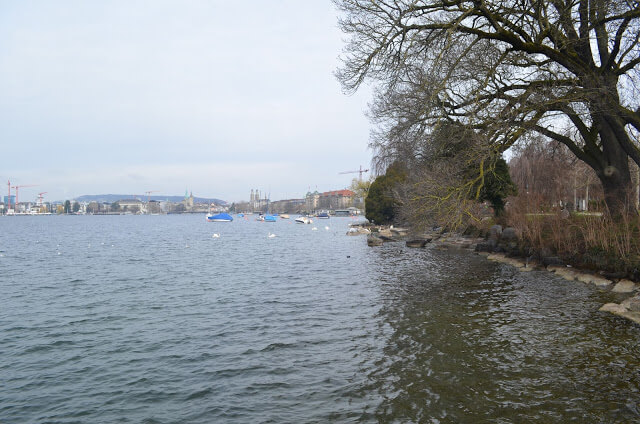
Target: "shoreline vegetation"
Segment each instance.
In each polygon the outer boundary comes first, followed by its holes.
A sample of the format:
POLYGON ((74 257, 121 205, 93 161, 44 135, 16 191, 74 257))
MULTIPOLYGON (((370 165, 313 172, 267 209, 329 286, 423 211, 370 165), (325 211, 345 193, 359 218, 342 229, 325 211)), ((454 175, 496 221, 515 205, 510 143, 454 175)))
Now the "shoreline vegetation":
MULTIPOLYGON (((397 224, 421 231, 440 226, 445 232, 488 237, 481 250, 551 266, 583 270, 611 281, 640 281, 640 96, 636 96, 640 72, 640 17, 636 3, 556 2, 507 2, 427 3, 405 1, 367 2, 336 0, 340 14, 339 25, 346 37, 341 64, 336 75, 346 93, 357 92, 363 85, 374 88, 368 114, 373 126, 369 145, 374 154, 371 167, 376 175, 365 200, 366 217, 377 224, 397 224), (488 230, 496 224, 504 226, 499 238, 488 230)), ((619 313, 637 312, 637 301, 606 308, 619 313)), ((372 236, 371 243, 381 243, 372 236)))
POLYGON ((629 296, 619 303, 606 303, 598 310, 616 315, 640 325, 640 285, 625 274, 577 267, 564 263, 558 256, 522 255, 519 247, 523 245, 523 240, 514 226, 503 229, 500 225, 492 225, 486 234, 467 234, 456 232, 449 232, 440 228, 417 234, 408 229, 385 225, 359 224, 356 231, 350 230, 347 235, 367 235, 368 246, 378 246, 388 242, 404 242, 408 247, 419 248, 429 245, 441 249, 463 249, 485 257, 489 260, 509 265, 522 272, 539 271, 551 272, 564 279, 593 285, 601 290, 629 296))

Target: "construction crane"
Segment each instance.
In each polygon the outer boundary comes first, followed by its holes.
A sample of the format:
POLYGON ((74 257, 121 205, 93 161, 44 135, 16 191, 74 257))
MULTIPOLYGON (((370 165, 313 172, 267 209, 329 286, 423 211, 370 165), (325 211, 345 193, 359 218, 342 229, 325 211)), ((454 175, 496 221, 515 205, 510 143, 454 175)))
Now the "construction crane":
POLYGON ((358 173, 359 175, 359 180, 362 180, 362 174, 367 172, 370 170, 368 169, 363 169, 361 165, 360 166, 359 170, 353 171, 346 171, 338 173, 340 174, 345 174, 358 173))
POLYGON ((27 185, 22 185, 10 186, 10 187, 15 189, 16 193, 15 205, 16 213, 18 212, 19 198, 19 188, 31 187, 38 186, 34 184, 29 184, 27 185))
POLYGON ((150 194, 155 192, 159 192, 154 190, 152 191, 145 191, 145 193, 147 196, 147 203, 149 203, 150 199, 150 194))
POLYGON ((8 182, 8 195, 7 200, 8 204, 7 209, 7 213, 11 208, 11 184, 9 179, 8 182))
POLYGON ((49 193, 47 192, 40 192, 39 194, 38 192, 38 197, 37 206, 43 206, 44 202, 43 201, 43 195, 49 193))

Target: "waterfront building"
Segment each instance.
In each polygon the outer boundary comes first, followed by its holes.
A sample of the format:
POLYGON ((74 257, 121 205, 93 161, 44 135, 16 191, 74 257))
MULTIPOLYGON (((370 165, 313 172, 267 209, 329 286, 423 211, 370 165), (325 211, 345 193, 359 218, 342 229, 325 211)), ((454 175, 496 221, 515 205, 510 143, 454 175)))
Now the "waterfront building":
POLYGON ((162 213, 162 209, 159 201, 155 200, 150 200, 147 204, 147 213, 152 214, 157 214, 162 213))
POLYGON ((306 199, 284 199, 271 202, 269 206, 269 212, 274 213, 282 214, 286 214, 301 213, 305 211, 306 199))
POLYGON ((320 194, 317 190, 314 192, 307 192, 307 193, 305 197, 305 203, 306 211, 310 213, 318 209, 319 205, 320 194))
POLYGON ((318 208, 325 210, 345 209, 353 206, 353 199, 355 195, 353 191, 346 189, 342 189, 344 190, 339 190, 324 192, 319 195, 318 204, 318 208))
POLYGON ((354 206, 354 200, 355 194, 352 190, 344 189, 342 190, 337 190, 320 193, 318 191, 312 192, 308 192, 305 197, 305 205, 307 212, 311 212, 319 210, 327 210, 346 209, 354 206))
POLYGON ((120 200, 116 202, 119 206, 121 211, 125 212, 138 213, 142 211, 143 206, 143 202, 137 199, 123 199, 125 200, 120 200))

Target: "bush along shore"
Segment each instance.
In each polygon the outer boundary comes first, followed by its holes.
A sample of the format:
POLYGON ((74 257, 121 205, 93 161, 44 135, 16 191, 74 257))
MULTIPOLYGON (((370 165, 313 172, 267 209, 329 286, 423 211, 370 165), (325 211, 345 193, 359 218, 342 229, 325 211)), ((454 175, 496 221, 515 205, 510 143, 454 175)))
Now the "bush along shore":
POLYGON ((518 233, 518 229, 511 227, 503 228, 499 225, 492 225, 484 236, 446 232, 439 228, 415 237, 410 230, 391 226, 369 226, 358 226, 356 231, 350 230, 347 235, 366 235, 368 246, 378 246, 388 242, 404 242, 407 247, 420 248, 430 244, 435 248, 449 249, 454 248, 474 251, 490 260, 510 265, 523 272, 538 270, 545 270, 565 279, 593 285, 602 290, 608 290, 615 293, 629 295, 620 303, 606 303, 599 310, 614 314, 640 324, 640 285, 637 281, 639 276, 637 271, 627 272, 587 269, 581 269, 565 263, 563 259, 548 250, 543 249, 536 251, 531 248, 518 233))

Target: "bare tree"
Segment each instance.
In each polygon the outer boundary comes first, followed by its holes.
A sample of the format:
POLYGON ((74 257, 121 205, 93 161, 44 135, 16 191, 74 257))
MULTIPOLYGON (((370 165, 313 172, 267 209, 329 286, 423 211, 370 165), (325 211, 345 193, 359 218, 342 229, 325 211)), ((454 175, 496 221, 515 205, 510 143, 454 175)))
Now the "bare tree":
POLYGON ((602 194, 601 186, 593 170, 574 156, 565 145, 554 141, 550 141, 538 136, 521 141, 513 150, 513 156, 509 163, 512 180, 518 187, 519 196, 527 196, 532 208, 539 208, 564 207, 572 203, 573 209, 577 208, 578 198, 584 198, 587 206, 590 198, 602 200, 602 194))
POLYGON ((628 133, 640 129, 640 98, 637 85, 640 60, 640 5, 637 0, 423 0, 334 0, 342 14, 340 25, 349 38, 338 77, 346 91, 354 91, 367 79, 378 87, 372 113, 379 127, 371 143, 383 153, 421 155, 417 144, 423 134, 444 121, 456 121, 483 133, 489 140, 486 158, 506 150, 527 133, 538 133, 566 145, 575 156, 594 170, 602 184, 608 209, 616 215, 630 205, 626 198, 631 186, 629 158, 640 164, 640 149, 628 133), (566 136, 568 131, 579 134, 579 138, 566 136))

